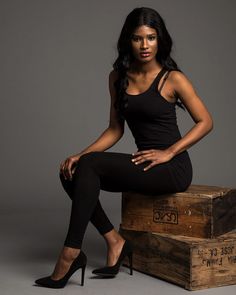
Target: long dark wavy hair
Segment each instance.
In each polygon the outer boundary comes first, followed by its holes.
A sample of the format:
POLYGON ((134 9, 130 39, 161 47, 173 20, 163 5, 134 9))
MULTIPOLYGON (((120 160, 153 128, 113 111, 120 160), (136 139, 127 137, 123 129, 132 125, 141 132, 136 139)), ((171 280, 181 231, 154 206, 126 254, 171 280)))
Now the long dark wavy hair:
MULTIPOLYGON (((141 8, 136 8, 131 11, 126 18, 117 43, 118 56, 113 65, 113 69, 118 73, 118 78, 114 84, 116 91, 117 97, 114 106, 118 112, 120 119, 124 120, 123 113, 123 109, 127 106, 127 102, 124 97, 124 93, 128 86, 128 81, 126 73, 130 68, 130 66, 134 59, 132 52, 131 43, 131 39, 132 35, 136 28, 142 25, 145 25, 150 27, 156 29, 158 38, 158 51, 156 55, 156 60, 164 67, 168 70, 177 70, 182 72, 177 65, 170 55, 172 47, 172 39, 166 28, 165 23, 163 19, 157 11, 151 8, 145 7, 139 7, 141 8)), ((178 101, 179 97, 177 97, 176 105, 180 106, 184 111, 185 109, 181 101, 178 101)))

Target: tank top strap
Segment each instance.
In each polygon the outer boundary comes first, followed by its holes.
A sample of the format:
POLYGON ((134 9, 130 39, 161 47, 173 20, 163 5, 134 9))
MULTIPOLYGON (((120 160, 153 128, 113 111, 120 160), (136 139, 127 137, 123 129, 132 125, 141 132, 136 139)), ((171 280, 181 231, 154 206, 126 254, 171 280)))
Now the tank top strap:
POLYGON ((167 71, 168 71, 164 66, 157 75, 153 82, 151 86, 151 88, 156 89, 157 89, 159 83, 162 77, 166 72, 167 71))
POLYGON ((160 93, 162 89, 164 84, 167 79, 170 72, 171 71, 167 71, 167 73, 164 78, 159 90, 160 93))

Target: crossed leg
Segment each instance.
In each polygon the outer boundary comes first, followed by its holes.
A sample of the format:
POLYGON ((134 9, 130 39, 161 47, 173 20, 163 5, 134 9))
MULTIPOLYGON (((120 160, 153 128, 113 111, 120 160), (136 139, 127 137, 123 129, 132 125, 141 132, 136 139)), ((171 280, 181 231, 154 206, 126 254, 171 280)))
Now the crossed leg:
MULTIPOLYGON (((153 194, 169 192, 175 191, 176 188, 171 176, 169 169, 169 163, 163 163, 153 167, 146 171, 142 170, 150 163, 146 162, 136 165, 131 161, 132 157, 131 154, 112 152, 91 152, 81 156, 78 162, 77 167, 74 173, 72 183, 65 182, 60 176, 63 186, 72 200, 72 206, 69 226, 62 253, 53 273, 52 278, 59 279, 68 269, 74 259, 80 251, 84 235, 89 221, 91 221, 101 234, 109 236, 114 230, 113 226, 106 215, 99 200, 99 194, 101 189, 106 191, 117 192, 127 191, 129 190, 153 194)), ((120 246, 116 253, 117 260, 122 247, 120 246)))

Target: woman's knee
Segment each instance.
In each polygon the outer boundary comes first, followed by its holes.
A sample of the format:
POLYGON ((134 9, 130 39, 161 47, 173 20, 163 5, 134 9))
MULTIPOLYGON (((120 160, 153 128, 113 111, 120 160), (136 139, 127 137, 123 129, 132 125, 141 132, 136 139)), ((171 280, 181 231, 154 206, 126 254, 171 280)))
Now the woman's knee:
POLYGON ((92 151, 81 155, 78 162, 91 159, 95 157, 97 157, 95 156, 101 153, 100 151, 92 151))
POLYGON ((96 157, 102 153, 103 152, 97 151, 94 151, 86 153, 82 155, 81 155, 77 163, 77 166, 83 166, 83 165, 87 166, 95 163, 95 160, 98 158, 96 157))

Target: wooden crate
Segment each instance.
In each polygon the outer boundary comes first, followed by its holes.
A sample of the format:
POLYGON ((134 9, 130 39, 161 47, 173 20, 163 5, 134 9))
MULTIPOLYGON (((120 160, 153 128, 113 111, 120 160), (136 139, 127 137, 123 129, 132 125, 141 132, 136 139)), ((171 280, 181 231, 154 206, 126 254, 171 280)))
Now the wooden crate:
POLYGON ((200 185, 191 185, 185 192, 157 195, 147 195, 129 191, 122 193, 122 220, 121 227, 124 229, 140 231, 146 231, 172 234, 203 238, 212 238, 217 237, 236 228, 236 189, 232 189, 223 187, 200 185))
MULTIPOLYGON (((133 262, 133 269, 163 279, 181 286, 188 290, 196 290, 222 286, 236 284, 236 230, 214 239, 191 238, 184 236, 127 230, 120 228, 119 233, 125 238, 132 241, 134 245, 133 262)), ((127 256, 122 264, 128 267, 130 263, 127 256)))

